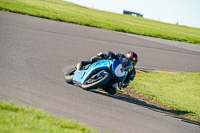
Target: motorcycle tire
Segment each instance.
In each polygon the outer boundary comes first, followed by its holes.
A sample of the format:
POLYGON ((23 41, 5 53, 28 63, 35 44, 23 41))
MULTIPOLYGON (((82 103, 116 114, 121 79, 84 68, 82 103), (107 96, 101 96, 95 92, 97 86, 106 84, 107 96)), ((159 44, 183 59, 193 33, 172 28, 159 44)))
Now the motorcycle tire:
POLYGON ((90 84, 86 84, 86 83, 82 85, 82 88, 86 90, 88 90, 97 89, 97 88, 102 86, 106 84, 110 81, 110 78, 106 73, 102 78, 97 81, 90 84))
POLYGON ((67 73, 65 77, 65 81, 70 84, 74 84, 73 83, 74 72, 77 70, 74 68, 72 69, 70 69, 68 73, 67 73))

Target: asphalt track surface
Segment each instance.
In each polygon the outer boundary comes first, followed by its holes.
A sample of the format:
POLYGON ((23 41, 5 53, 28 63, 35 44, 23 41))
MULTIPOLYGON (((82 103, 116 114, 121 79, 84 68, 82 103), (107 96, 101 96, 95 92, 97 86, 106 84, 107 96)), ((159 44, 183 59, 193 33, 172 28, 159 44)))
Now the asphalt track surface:
POLYGON ((59 117, 77 121, 85 124, 90 127, 103 131, 127 133, 200 133, 200 126, 192 124, 156 111, 149 110, 149 108, 142 106, 136 102, 130 102, 126 99, 121 98, 117 96, 110 96, 105 93, 97 91, 85 91, 78 87, 67 84, 64 79, 64 75, 68 69, 74 66, 78 61, 88 59, 99 52, 104 52, 109 49, 116 52, 125 53, 129 50, 133 50, 137 52, 139 57, 138 67, 154 68, 158 69, 167 70, 191 72, 200 72, 200 53, 166 45, 159 43, 121 34, 117 32, 82 26, 33 17, 0 11, 0 99, 43 109, 47 112, 59 117))

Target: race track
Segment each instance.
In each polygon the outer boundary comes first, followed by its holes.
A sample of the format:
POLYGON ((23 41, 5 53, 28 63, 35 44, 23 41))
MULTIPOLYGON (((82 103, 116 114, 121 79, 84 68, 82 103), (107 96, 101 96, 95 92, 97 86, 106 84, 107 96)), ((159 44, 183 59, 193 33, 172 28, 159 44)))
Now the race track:
POLYGON ((90 127, 103 131, 126 133, 200 133, 200 126, 182 121, 179 119, 171 117, 159 112, 153 111, 136 103, 108 95, 104 93, 96 91, 91 92, 82 90, 81 88, 67 84, 64 79, 65 74, 68 69, 76 65, 79 61, 88 59, 99 52, 103 52, 110 50, 117 52, 124 53, 130 50, 137 52, 139 56, 139 60, 137 67, 153 68, 163 70, 190 72, 200 72, 200 53, 163 44, 123 34, 117 32, 99 29, 60 22, 23 15, 0 11, 0 100, 12 101, 16 103, 44 109, 45 111, 62 118, 71 119, 85 124, 90 127))

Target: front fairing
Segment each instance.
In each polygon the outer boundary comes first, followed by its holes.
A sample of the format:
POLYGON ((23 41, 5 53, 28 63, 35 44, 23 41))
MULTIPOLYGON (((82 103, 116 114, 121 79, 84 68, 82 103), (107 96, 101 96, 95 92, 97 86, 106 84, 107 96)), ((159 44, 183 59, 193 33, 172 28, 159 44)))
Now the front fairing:
POLYGON ((84 84, 87 79, 94 73, 100 70, 102 70, 109 69, 111 65, 113 62, 113 60, 101 60, 99 61, 94 63, 86 70, 76 71, 74 76, 73 81, 75 84, 84 84))

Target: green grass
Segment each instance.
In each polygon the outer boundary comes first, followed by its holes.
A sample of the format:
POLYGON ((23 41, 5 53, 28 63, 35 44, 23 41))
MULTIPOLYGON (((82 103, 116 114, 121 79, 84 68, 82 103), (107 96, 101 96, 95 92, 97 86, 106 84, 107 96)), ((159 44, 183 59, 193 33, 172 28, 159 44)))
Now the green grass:
POLYGON ((153 101, 162 105, 169 107, 174 110, 190 112, 189 116, 194 116, 200 123, 200 73, 167 73, 163 72, 165 73, 137 73, 136 77, 134 80, 129 86, 131 88, 135 91, 144 95, 145 97, 153 99, 153 101))
POLYGON ((146 19, 138 17, 134 17, 129 15, 118 14, 107 12, 91 9, 74 4, 60 0, 0 0, 0 10, 12 11, 13 12, 36 16, 52 19, 65 22, 72 23, 89 26, 117 31, 130 33, 161 38, 191 43, 200 44, 200 28, 193 28, 165 23, 160 22, 146 19))
POLYGON ((25 107, 26 106, 18 106, 11 103, 5 102, 0 101, 0 132, 3 133, 65 133, 97 133, 97 131, 91 129, 75 122, 73 121, 63 120, 50 115, 40 110, 33 109, 25 107))

